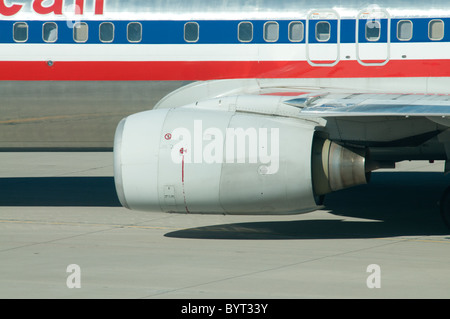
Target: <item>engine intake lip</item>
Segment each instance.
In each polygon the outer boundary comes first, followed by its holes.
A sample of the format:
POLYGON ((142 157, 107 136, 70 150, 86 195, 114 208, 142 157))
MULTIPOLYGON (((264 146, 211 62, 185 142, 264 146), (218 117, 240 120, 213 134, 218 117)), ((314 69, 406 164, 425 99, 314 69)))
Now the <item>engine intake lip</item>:
POLYGON ((129 206, 126 200, 123 184, 122 173, 122 159, 121 161, 122 153, 122 140, 124 128, 126 121, 126 117, 120 121, 118 125, 115 133, 114 146, 114 178, 117 196, 122 206, 129 209, 129 206))

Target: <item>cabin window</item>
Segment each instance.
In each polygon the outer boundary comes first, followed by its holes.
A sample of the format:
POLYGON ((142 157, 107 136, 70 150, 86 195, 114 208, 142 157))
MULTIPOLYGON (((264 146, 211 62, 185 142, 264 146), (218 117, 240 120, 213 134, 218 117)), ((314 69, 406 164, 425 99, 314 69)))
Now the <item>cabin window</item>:
POLYGON ((28 27, 27 23, 23 22, 16 22, 13 27, 13 35, 14 41, 19 42, 26 42, 28 39, 28 27))
POLYGON ((53 22, 47 22, 43 24, 43 40, 48 43, 53 43, 57 41, 58 35, 58 31, 57 24, 53 22))
POLYGON ((321 42, 325 42, 329 40, 330 39, 331 31, 331 27, 329 22, 323 21, 322 22, 318 22, 316 25, 315 32, 316 30, 316 40, 321 42))
POLYGON ((408 41, 412 39, 412 35, 413 27, 412 22, 409 20, 401 20, 403 21, 399 21, 397 25, 397 38, 402 41, 408 41))
POLYGON ((79 43, 86 42, 88 39, 88 27, 87 23, 81 22, 79 22, 75 24, 73 28, 73 33, 74 41, 79 43))
POLYGON ((252 23, 248 22, 241 22, 238 27, 238 37, 239 41, 244 42, 251 42, 253 38, 253 27, 252 23))
POLYGON ((114 24, 110 22, 103 22, 105 23, 101 23, 99 29, 99 35, 100 41, 105 43, 109 43, 113 42, 114 38, 114 24))
POLYGON ((441 20, 431 20, 429 24, 429 29, 428 31, 429 39, 435 41, 442 40, 444 36, 444 22, 441 20))
POLYGON ((141 41, 142 39, 142 26, 140 23, 136 22, 131 22, 133 23, 129 23, 127 29, 127 37, 129 42, 137 43, 141 41))
POLYGON ((267 42, 274 42, 278 41, 279 35, 279 26, 277 22, 266 22, 264 25, 264 40, 267 42))
POLYGON ((365 32, 366 40, 374 42, 379 40, 380 38, 381 30, 381 26, 379 21, 378 21, 370 20, 372 21, 367 21, 365 28, 365 32))
POLYGON ((289 40, 292 42, 300 42, 303 40, 304 34, 304 26, 302 22, 294 22, 296 21, 289 23, 289 40))
POLYGON ((194 22, 189 22, 184 25, 184 38, 186 42, 197 42, 199 39, 199 27, 198 23, 194 22))

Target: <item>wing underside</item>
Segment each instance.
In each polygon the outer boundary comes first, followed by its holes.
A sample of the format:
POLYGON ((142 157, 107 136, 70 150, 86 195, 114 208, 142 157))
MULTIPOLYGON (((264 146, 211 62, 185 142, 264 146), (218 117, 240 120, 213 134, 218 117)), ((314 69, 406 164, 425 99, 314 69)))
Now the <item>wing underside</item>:
POLYGON ((446 160, 450 154, 450 134, 448 128, 450 124, 450 95, 421 94, 339 93, 319 93, 315 92, 288 98, 283 103, 298 108, 301 117, 317 117, 326 119, 327 123, 323 128, 330 139, 345 145, 366 148, 374 159, 393 163, 403 160, 446 160))

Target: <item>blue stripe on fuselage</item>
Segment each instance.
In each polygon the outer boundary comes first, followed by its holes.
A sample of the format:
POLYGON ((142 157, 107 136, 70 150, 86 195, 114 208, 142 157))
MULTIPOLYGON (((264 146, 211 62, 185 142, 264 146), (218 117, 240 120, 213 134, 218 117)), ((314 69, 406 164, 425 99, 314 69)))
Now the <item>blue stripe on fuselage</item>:
MULTIPOLYGON (((187 21, 108 21, 114 24, 115 32, 113 44, 128 44, 127 35, 127 25, 131 22, 138 22, 142 24, 142 39, 141 44, 185 44, 184 35, 184 26, 187 21)), ((303 40, 296 43, 306 43, 306 20, 246 20, 253 24, 253 39, 249 43, 276 43, 281 44, 292 43, 289 39, 288 34, 289 24, 294 21, 300 21, 305 25, 303 40), (279 36, 276 42, 266 42, 264 38, 264 24, 269 21, 276 21, 279 25, 279 36)), ((199 25, 199 40, 194 43, 203 44, 237 44, 241 43, 238 39, 238 26, 241 21, 223 21, 201 20, 196 21, 199 25)), ((431 20, 438 19, 443 20, 445 27, 444 37, 440 42, 450 42, 450 18, 417 18, 411 19, 391 18, 390 42, 394 43, 402 42, 397 37, 397 23, 402 20, 410 20, 413 24, 413 34, 412 39, 405 42, 436 42, 428 38, 428 27, 431 20)), ((25 43, 45 43, 42 34, 43 23, 50 21, 11 21, 0 21, 0 43, 16 43, 13 38, 13 25, 17 22, 26 22, 28 26, 28 39, 25 43)), ((309 20, 309 43, 337 43, 337 20, 309 20), (331 28, 330 40, 324 42, 317 41, 315 37, 315 27, 317 23, 323 21, 329 21, 331 28)), ((356 31, 356 19, 341 19, 340 24, 340 43, 355 43, 356 31)), ((58 40, 54 43, 65 44, 71 44, 76 43, 73 38, 73 22, 59 21, 51 21, 58 25, 58 40)), ((86 44, 101 44, 99 37, 99 27, 104 21, 83 21, 89 25, 89 37, 86 44)), ((380 39, 375 42, 384 43, 388 41, 387 33, 388 19, 380 19, 381 29, 380 39)), ((371 42, 365 38, 365 26, 366 20, 360 19, 359 23, 359 43, 371 42)))

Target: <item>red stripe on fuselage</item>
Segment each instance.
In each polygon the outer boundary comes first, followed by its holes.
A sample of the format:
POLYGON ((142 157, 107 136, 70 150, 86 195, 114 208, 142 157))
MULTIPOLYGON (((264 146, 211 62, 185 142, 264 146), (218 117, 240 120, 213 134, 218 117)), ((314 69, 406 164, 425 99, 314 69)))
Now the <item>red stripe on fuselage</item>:
POLYGON ((0 80, 18 80, 33 81, 48 80, 71 81, 124 81, 128 80, 143 81, 155 81, 182 80, 187 81, 246 78, 359 78, 382 77, 439 77, 450 76, 450 60, 392 60, 383 66, 364 66, 355 61, 342 61, 332 67, 324 66, 318 67, 312 66, 306 61, 202 61, 197 62, 185 61, 161 62, 157 61, 145 62, 58 62, 48 63, 44 61, 33 62, 9 61, 0 62, 0 80))

